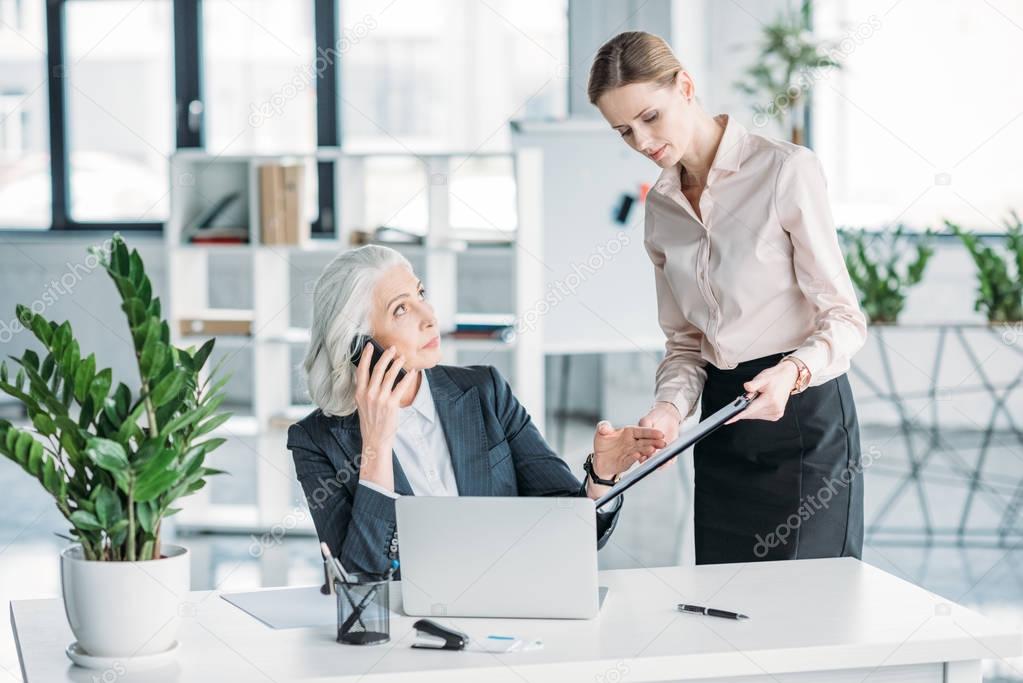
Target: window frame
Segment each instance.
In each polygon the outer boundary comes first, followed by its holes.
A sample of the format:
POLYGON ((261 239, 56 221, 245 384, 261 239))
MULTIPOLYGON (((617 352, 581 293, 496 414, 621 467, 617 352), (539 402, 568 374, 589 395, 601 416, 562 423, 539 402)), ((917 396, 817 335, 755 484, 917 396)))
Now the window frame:
MULTIPOLYGON (((37 229, 15 226, 0 226, 0 234, 30 234, 35 236, 53 233, 110 232, 116 231, 162 233, 165 222, 76 221, 70 213, 70 175, 68 141, 68 103, 66 78, 67 0, 46 0, 45 15, 49 156, 50 162, 51 218, 49 227, 37 229)), ((202 0, 171 0, 173 21, 172 36, 174 74, 175 144, 173 152, 185 149, 203 149, 205 145, 205 126, 201 108, 197 116, 189 114, 193 102, 204 105, 202 34, 202 0)), ((316 77, 317 93, 323 92, 330 96, 317 97, 317 147, 337 147, 341 139, 341 125, 337 103, 339 65, 335 59, 316 77)), ((314 5, 314 51, 309 59, 316 59, 323 51, 334 50, 340 34, 338 20, 340 13, 339 2, 308 1, 314 5)), ((319 215, 311 230, 316 235, 335 234, 335 167, 333 163, 319 163, 317 172, 319 183, 319 215)))

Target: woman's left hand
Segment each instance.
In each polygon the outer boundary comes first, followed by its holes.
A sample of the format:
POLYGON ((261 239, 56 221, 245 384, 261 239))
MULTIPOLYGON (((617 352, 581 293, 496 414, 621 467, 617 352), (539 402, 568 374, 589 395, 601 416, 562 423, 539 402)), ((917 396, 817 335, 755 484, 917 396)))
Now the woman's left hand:
POLYGON ((595 473, 601 478, 610 479, 615 475, 627 471, 635 462, 643 460, 659 449, 666 446, 663 433, 660 429, 632 426, 616 429, 605 419, 598 424, 593 443, 594 450, 593 463, 595 473))
POLYGON ((724 423, 728 424, 745 419, 755 419, 777 421, 784 415, 786 405, 791 391, 795 385, 798 375, 798 368, 793 362, 783 361, 772 367, 765 369, 743 385, 748 394, 760 393, 745 409, 724 423))

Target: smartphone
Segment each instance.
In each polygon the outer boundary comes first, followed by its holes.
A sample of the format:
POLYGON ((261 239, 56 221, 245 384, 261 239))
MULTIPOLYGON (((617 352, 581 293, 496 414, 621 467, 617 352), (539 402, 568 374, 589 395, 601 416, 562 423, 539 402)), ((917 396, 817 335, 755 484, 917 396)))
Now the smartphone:
MULTIPOLYGON (((367 335, 357 335, 352 344, 351 349, 352 364, 358 367, 367 342, 372 345, 372 355, 370 362, 369 372, 371 376, 376 364, 383 354, 385 350, 375 339, 367 335)), ((397 374, 392 389, 404 378, 407 373, 404 369, 400 369, 397 374)), ((389 363, 387 369, 389 370, 391 366, 389 363)), ((393 359, 390 363, 393 364, 393 359)))

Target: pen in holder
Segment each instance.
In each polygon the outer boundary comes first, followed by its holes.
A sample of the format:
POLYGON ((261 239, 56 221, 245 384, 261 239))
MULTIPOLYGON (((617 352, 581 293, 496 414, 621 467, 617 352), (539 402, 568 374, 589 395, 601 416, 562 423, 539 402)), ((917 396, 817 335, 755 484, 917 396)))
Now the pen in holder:
POLYGON ((385 576, 359 573, 348 573, 349 581, 334 579, 333 583, 337 598, 337 641, 342 643, 364 645, 385 643, 389 641, 389 584, 395 568, 393 565, 391 569, 385 576))

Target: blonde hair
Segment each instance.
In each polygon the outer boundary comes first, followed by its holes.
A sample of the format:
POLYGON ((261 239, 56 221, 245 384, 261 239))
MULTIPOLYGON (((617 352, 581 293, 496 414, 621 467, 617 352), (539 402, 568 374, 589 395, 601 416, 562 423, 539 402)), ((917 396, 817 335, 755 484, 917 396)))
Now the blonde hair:
POLYGON ((368 245, 349 251, 343 252, 330 261, 316 281, 313 296, 313 315, 310 343, 303 363, 310 397, 326 416, 344 416, 355 412, 355 368, 351 361, 351 345, 357 334, 369 334, 368 317, 375 287, 380 275, 391 268, 400 265, 412 270, 412 266, 402 254, 391 248, 375 245, 368 245))
POLYGON ((621 32, 601 46, 592 62, 588 84, 588 95, 590 103, 595 105, 600 97, 608 91, 628 84, 650 82, 663 86, 669 86, 683 67, 666 42, 658 36, 640 31, 621 32))

